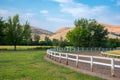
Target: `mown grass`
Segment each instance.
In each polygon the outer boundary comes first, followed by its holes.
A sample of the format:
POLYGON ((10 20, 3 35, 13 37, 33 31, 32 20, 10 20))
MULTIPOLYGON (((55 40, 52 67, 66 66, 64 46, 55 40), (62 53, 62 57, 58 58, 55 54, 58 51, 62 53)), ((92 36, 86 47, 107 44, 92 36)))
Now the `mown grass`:
MULTIPOLYGON (((32 50, 39 49, 43 50, 55 47, 53 46, 16 46, 16 49, 19 50, 32 50)), ((0 50, 14 50, 14 46, 0 46, 0 50)))
POLYGON ((44 51, 35 50, 31 50, 29 51, 0 51, 0 80, 103 80, 103 79, 95 77, 80 73, 77 72, 58 65, 52 63, 45 60, 44 59, 45 54, 46 56, 46 52, 44 51))
POLYGON ((120 50, 115 50, 111 51, 107 51, 107 53, 113 54, 120 55, 120 50))

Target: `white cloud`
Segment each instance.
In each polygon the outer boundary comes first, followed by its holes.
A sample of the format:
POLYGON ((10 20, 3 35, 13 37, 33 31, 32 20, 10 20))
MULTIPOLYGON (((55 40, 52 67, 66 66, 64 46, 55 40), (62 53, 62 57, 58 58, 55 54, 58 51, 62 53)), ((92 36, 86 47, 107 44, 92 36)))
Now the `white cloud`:
POLYGON ((25 16, 30 17, 32 17, 36 14, 32 13, 26 13, 25 16))
POLYGON ((0 15, 3 15, 1 16, 9 14, 9 11, 8 10, 0 9, 0 15))
MULTIPOLYGON (((70 2, 67 0, 65 0, 69 2, 65 2, 61 0, 53 0, 59 3, 60 8, 60 12, 62 12, 64 14, 70 14, 73 18, 70 20, 83 17, 89 19, 95 19, 99 22, 101 22, 111 24, 120 24, 119 22, 120 20, 120 18, 119 15, 120 17, 119 13, 117 13, 111 10, 109 6, 104 5, 94 6, 89 6, 88 4, 84 4, 79 2, 79 3, 75 1, 77 0, 70 0, 70 2)), ((118 5, 120 5, 120 0, 110 0, 113 1, 117 2, 118 5)))
POLYGON ((64 23, 69 22, 68 20, 60 18, 47 18, 47 20, 54 22, 60 23, 64 23))
POLYGON ((91 7, 87 5, 80 3, 73 2, 68 4, 67 3, 63 4, 61 3, 60 5, 61 9, 61 13, 62 12, 68 13, 75 17, 82 17, 95 16, 103 13, 107 10, 107 6, 99 6, 91 7))
POLYGON ((117 0, 117 5, 120 6, 120 0, 117 0))
POLYGON ((48 10, 41 10, 40 13, 44 14, 48 14, 49 13, 48 10))
POLYGON ((52 0, 59 3, 69 3, 73 1, 74 0, 52 0))

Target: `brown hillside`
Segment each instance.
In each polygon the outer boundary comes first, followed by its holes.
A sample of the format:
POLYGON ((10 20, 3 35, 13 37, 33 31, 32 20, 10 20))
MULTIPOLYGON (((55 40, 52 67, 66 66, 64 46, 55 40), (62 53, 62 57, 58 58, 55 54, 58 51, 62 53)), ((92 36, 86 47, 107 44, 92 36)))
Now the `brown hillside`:
POLYGON ((101 23, 100 24, 104 25, 106 29, 110 32, 114 32, 115 33, 120 34, 120 26, 107 24, 101 23))
POLYGON ((72 30, 74 27, 69 28, 71 27, 67 28, 69 27, 64 27, 60 29, 54 32, 56 33, 54 34, 50 37, 50 39, 54 39, 54 38, 56 39, 60 39, 62 37, 64 39, 66 39, 66 35, 68 31, 72 30))
POLYGON ((32 34, 32 39, 34 40, 33 36, 36 34, 40 36, 40 40, 42 40, 43 41, 46 36, 49 37, 53 35, 53 32, 52 32, 42 29, 35 27, 31 26, 32 34))
POLYGON ((69 27, 64 27, 54 32, 55 34, 63 32, 72 28, 69 27))
MULTIPOLYGON (((60 39, 61 36, 63 39, 66 39, 66 35, 68 31, 72 30, 74 27, 64 27, 60 29, 54 32, 56 33, 54 34, 49 38, 54 39, 52 38, 60 39)), ((105 26, 105 29, 109 30, 107 31, 109 32, 113 32, 117 34, 120 34, 120 26, 112 25, 101 23, 99 23, 105 26)), ((107 35, 112 38, 114 38, 118 37, 118 36, 111 34, 107 35)))

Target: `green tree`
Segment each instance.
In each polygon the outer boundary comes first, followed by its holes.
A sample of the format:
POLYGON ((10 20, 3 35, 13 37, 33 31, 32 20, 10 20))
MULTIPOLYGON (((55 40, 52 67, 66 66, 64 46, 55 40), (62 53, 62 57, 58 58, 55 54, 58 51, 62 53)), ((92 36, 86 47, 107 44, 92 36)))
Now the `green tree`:
POLYGON ((107 30, 104 29, 104 26, 101 25, 97 23, 97 21, 93 19, 88 20, 84 18, 80 19, 75 20, 75 22, 74 22, 76 27, 72 30, 68 32, 66 37, 67 37, 68 40, 74 44, 74 46, 79 47, 99 47, 103 46, 103 42, 108 38, 106 37, 108 33, 107 30))
POLYGON ((54 46, 58 46, 59 44, 59 40, 57 39, 53 39, 52 42, 53 47, 54 46))
POLYGON ((106 42, 106 46, 105 47, 113 48, 120 47, 120 39, 116 38, 108 38, 106 42))
POLYGON ((14 50, 16 50, 16 45, 22 43, 20 42, 24 40, 24 39, 28 40, 26 39, 30 38, 30 36, 31 32, 27 32, 30 31, 30 28, 28 23, 24 24, 26 25, 21 25, 19 19, 19 15, 18 14, 13 17, 14 18, 9 17, 7 22, 6 31, 6 36, 8 37, 6 37, 9 43, 10 44, 14 45, 14 50))
POLYGON ((87 19, 83 18, 79 19, 77 19, 74 21, 74 25, 77 27, 84 27, 82 28, 88 27, 88 23, 89 23, 87 19))
POLYGON ((35 44, 38 44, 40 40, 40 36, 36 34, 35 33, 34 38, 35 44))
POLYGON ((2 17, 0 17, 0 45, 6 43, 4 42, 5 40, 5 20, 4 22, 2 17))
POLYGON ((87 28, 83 29, 82 27, 75 27, 74 29, 68 32, 66 38, 67 36, 68 41, 69 39, 71 43, 72 42, 75 47, 84 47, 89 45, 89 42, 91 34, 90 33, 87 28))
POLYGON ((46 36, 45 38, 45 42, 47 46, 51 46, 52 45, 52 41, 49 39, 50 38, 46 36))
POLYGON ((89 27, 89 31, 90 31, 92 36, 91 37, 91 41, 90 46, 93 47, 100 47, 105 45, 105 42, 107 39, 108 32, 107 29, 104 29, 104 26, 96 23, 90 26, 89 27))
POLYGON ((23 34, 23 40, 27 43, 29 43, 31 40, 31 31, 29 23, 26 21, 25 25, 23 25, 24 29, 23 34))

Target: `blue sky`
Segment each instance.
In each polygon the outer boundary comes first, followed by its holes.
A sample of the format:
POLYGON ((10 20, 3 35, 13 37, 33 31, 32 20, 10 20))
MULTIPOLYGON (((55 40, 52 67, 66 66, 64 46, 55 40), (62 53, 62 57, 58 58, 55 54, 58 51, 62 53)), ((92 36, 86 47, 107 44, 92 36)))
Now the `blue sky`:
POLYGON ((51 31, 54 31, 62 27, 70 27, 74 26, 74 20, 80 18, 95 19, 99 22, 116 25, 120 25, 120 0, 0 0, 0 16, 1 16, 5 19, 9 16, 14 16, 12 15, 18 14, 20 15, 21 23, 25 22, 27 19, 30 23, 30 25, 34 26, 51 31))

